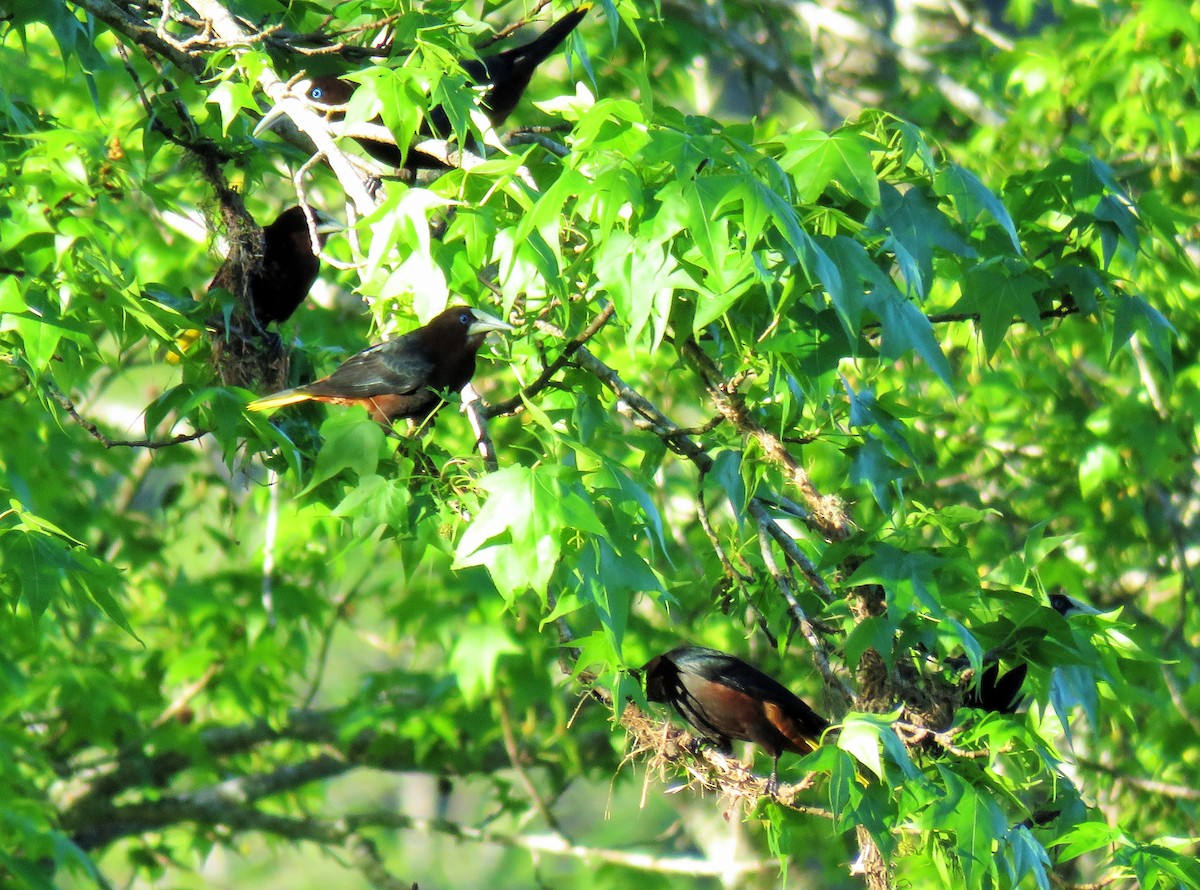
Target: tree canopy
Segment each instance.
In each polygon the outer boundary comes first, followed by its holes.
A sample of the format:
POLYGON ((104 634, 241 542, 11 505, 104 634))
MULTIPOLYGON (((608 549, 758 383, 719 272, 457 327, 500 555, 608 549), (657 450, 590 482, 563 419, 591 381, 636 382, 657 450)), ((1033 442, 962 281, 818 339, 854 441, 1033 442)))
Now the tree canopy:
POLYGON ((511 119, 493 131, 476 101, 471 61, 530 39, 572 8, 559 2, 0 1, 0 490, 0 877, 14 887, 282 884, 364 887, 696 886, 1200 887, 1200 429, 1198 2, 841 4, 808 0, 600 0, 536 74, 511 119), (245 410, 252 398, 325 375, 366 345, 397 337, 457 303, 479 308, 515 326, 482 347, 473 386, 420 428, 386 430, 357 406, 293 405, 270 416, 245 410), (766 794, 771 758, 747 745, 728 760, 646 695, 638 667, 685 641, 753 662, 834 724, 811 755, 783 755, 778 794, 766 794), (254 323, 245 286, 264 248, 259 227, 299 202, 347 223, 326 241, 313 295, 275 334, 254 323), (366 134, 438 156, 447 168, 406 176, 372 161, 352 139, 366 134), (302 77, 345 73, 359 87, 332 112, 304 99, 302 77), (1017 708, 978 708, 990 672, 1026 671, 1017 708), (276 105, 288 122, 277 135, 253 131, 276 105), (1062 594, 1097 609, 1063 616, 1050 602, 1062 594), (440 107, 454 139, 421 126, 440 107))

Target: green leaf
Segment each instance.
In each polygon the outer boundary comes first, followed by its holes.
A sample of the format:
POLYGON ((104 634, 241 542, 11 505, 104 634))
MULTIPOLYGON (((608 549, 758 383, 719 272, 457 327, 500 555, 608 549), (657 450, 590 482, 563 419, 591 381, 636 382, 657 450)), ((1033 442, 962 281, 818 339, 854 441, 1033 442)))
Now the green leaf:
POLYGON ((218 83, 210 93, 208 101, 218 106, 221 112, 222 128, 222 134, 227 136, 230 127, 243 110, 259 111, 251 89, 245 81, 227 79, 218 83))
MULTIPOLYGON (((1134 252, 1138 252, 1140 244, 1138 234, 1139 223, 1128 201, 1113 195, 1105 195, 1099 200, 1094 211, 1094 216, 1098 222, 1111 224, 1134 252)), ((1110 238, 1104 237, 1104 267, 1108 269, 1116 249, 1116 242, 1110 238)))
POLYGON ((1027 876, 1032 875, 1038 890, 1050 890, 1051 885, 1048 875, 1052 865, 1047 851, 1027 827, 1020 825, 1013 828, 1008 832, 1007 842, 1013 863, 1014 883, 1018 883, 1027 876))
POLYGON ((996 873, 995 845, 1006 830, 1005 818, 999 807, 985 791, 975 789, 948 768, 939 766, 938 770, 955 801, 946 825, 953 833, 955 850, 963 873, 964 887, 979 888, 987 886, 996 873))
POLYGON ((975 252, 949 224, 949 220, 922 189, 912 188, 902 193, 892 185, 884 183, 881 187, 880 205, 868 216, 867 223, 871 230, 884 236, 885 246, 895 254, 897 263, 911 293, 922 299, 928 295, 933 273, 933 257, 936 247, 964 257, 975 257, 975 252))
POLYGON ((882 330, 881 356, 891 359, 898 358, 908 351, 913 351, 923 358, 948 387, 952 388, 951 371, 945 356, 934 335, 931 322, 918 308, 894 290, 873 294, 867 299, 868 306, 879 316, 882 330))
POLYGON ((535 467, 510 466, 479 480, 489 497, 461 537, 455 552, 455 568, 480 564, 487 567, 497 586, 510 603, 523 590, 532 589, 545 599, 548 585, 562 551, 562 532, 569 530, 605 537, 606 533, 592 506, 580 493, 578 474, 566 467, 541 464, 535 467))
POLYGON ((449 659, 449 667, 454 673, 463 698, 470 707, 476 704, 495 689, 496 673, 499 659, 506 654, 521 652, 521 647, 507 630, 497 625, 466 626, 459 632, 449 659))
POLYGON ((1060 861, 1068 861, 1114 844, 1121 844, 1124 839, 1121 831, 1100 822, 1088 821, 1074 826, 1058 837, 1050 841, 1048 846, 1060 848, 1058 853, 1060 861))
POLYGON ((1104 443, 1095 443, 1084 452, 1079 468, 1079 481, 1081 493, 1085 498, 1089 497, 1106 483, 1114 479, 1124 477, 1124 463, 1115 449, 1104 443))
POLYGON ((661 244, 642 242, 623 232, 614 232, 602 247, 595 261, 595 272, 599 282, 612 298, 619 317, 627 326, 627 342, 633 344, 644 339, 650 324, 649 341, 653 349, 665 335, 673 295, 676 289, 698 290, 693 281, 661 244))
POLYGON ((1156 309, 1137 295, 1118 295, 1112 331, 1112 343, 1109 354, 1110 362, 1129 340, 1136 330, 1145 334, 1161 367, 1170 374, 1173 369, 1171 344, 1177 333, 1169 321, 1156 309))
POLYGON ((995 355, 1015 317, 1024 321, 1037 331, 1042 331, 1040 311, 1034 297, 1042 287, 1041 283, 1031 275, 1020 273, 1013 275, 997 264, 981 264, 970 269, 964 283, 962 297, 954 307, 954 311, 976 314, 986 354, 989 359, 995 355))
POLYGON ((881 756, 882 734, 891 732, 890 721, 883 722, 878 715, 867 715, 852 713, 843 718, 840 731, 837 736, 837 747, 851 754, 857 761, 865 766, 879 779, 884 778, 881 756))
POLYGON ((808 204, 820 197, 830 183, 836 182, 852 197, 873 208, 880 200, 879 183, 872 164, 868 144, 860 135, 844 130, 829 134, 818 131, 803 131, 789 135, 785 142, 787 150, 778 163, 784 170, 792 174, 799 200, 808 204))
POLYGON ((361 410, 342 410, 330 413, 320 430, 324 442, 318 455, 311 479, 302 491, 302 495, 312 492, 318 485, 348 470, 358 478, 374 474, 379 462, 381 450, 385 441, 385 433, 379 424, 371 420, 361 410))
POLYGON ((1007 210, 994 193, 983 184, 975 174, 956 164, 949 164, 940 171, 935 178, 935 186, 940 194, 947 195, 954 199, 959 212, 959 218, 967 229, 973 227, 980 214, 986 212, 1007 234, 1014 251, 1018 255, 1023 253, 1016 228, 1007 210))

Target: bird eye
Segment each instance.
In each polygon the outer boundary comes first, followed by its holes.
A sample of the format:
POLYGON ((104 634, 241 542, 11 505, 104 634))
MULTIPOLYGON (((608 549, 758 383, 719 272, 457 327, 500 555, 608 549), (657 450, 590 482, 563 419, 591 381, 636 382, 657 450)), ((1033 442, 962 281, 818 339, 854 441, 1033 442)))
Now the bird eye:
POLYGON ((309 93, 310 98, 317 101, 323 100, 324 90, 320 87, 313 87, 309 93))
POLYGON ((471 314, 465 312, 460 314, 459 319, 460 323, 465 325, 470 323, 472 320, 471 314))

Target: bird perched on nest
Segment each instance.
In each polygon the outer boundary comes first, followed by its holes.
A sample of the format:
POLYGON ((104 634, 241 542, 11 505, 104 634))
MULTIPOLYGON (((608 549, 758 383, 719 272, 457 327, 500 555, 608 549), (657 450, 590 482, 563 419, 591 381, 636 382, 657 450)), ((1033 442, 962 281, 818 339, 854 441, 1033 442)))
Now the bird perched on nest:
POLYGON ((783 751, 804 755, 815 749, 831 724, 780 683, 738 658, 717 650, 689 645, 683 645, 648 661, 643 667, 648 701, 670 704, 679 715, 703 737, 714 741, 723 752, 728 753, 733 738, 759 744, 773 759, 775 764, 766 790, 773 795, 778 786, 778 763, 783 751))
MULTIPOLYGON (((531 42, 499 53, 465 61, 460 66, 474 84, 485 88, 479 102, 492 127, 498 127, 512 114, 529 84, 535 71, 571 33, 585 17, 592 4, 586 3, 566 14, 531 42)), ((298 82, 296 89, 319 110, 324 110, 330 120, 339 121, 344 118, 343 106, 348 103, 358 84, 335 75, 323 75, 298 82)), ((420 169, 446 169, 445 161, 414 149, 406 154, 395 144, 365 137, 354 137, 371 157, 392 168, 404 168, 411 172, 420 169)), ((427 138, 448 139, 454 135, 447 113, 440 105, 431 109, 420 131, 427 138)), ((256 136, 272 128, 286 112, 277 105, 264 116, 254 130, 256 136)), ((382 123, 377 117, 372 123, 382 123)))
POLYGON ((460 305, 446 309, 427 324, 390 341, 372 346, 351 357, 331 374, 312 383, 272 394, 250 403, 248 409, 254 411, 266 410, 308 400, 365 407, 374 419, 386 426, 401 418, 421 421, 433 413, 443 402, 441 391, 459 392, 471 379, 476 367, 476 353, 490 331, 513 331, 511 326, 479 310, 460 305))
MULTIPOLYGON (((306 298, 320 271, 320 261, 314 253, 309 225, 303 208, 295 205, 285 210, 263 229, 263 247, 260 262, 248 270, 245 291, 256 319, 263 328, 272 323, 286 321, 306 298)), ((209 285, 209 289, 220 288, 233 293, 237 292, 235 263, 232 256, 224 262, 209 285)), ((323 244, 325 235, 343 230, 344 226, 322 213, 314 211, 315 229, 319 244, 323 244)))

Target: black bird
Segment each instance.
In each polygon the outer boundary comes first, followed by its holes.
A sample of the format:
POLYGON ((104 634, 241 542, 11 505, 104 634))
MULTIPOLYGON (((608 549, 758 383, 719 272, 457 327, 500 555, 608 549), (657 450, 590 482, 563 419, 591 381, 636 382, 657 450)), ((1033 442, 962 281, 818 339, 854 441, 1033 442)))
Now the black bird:
POLYGON ((309 400, 338 404, 357 404, 367 408, 373 418, 387 426, 401 417, 420 421, 436 410, 442 402, 439 391, 459 391, 469 382, 475 372, 477 351, 489 331, 512 331, 511 326, 481 311, 464 306, 455 306, 445 310, 425 325, 388 342, 372 346, 354 355, 328 376, 306 385, 286 390, 258 399, 247 406, 249 410, 260 411, 309 400))
POLYGON ((1004 714, 1014 714, 1023 700, 1021 690, 1027 674, 1028 665, 1023 662, 1001 676, 999 662, 992 662, 984 670, 979 679, 978 686, 970 688, 964 696, 963 706, 1004 714))
MULTIPOLYGON (((493 128, 499 127, 514 111, 538 66, 559 46, 583 19, 592 6, 588 3, 580 6, 564 16, 531 42, 499 53, 463 62, 461 66, 469 79, 477 85, 488 87, 480 102, 493 128)), ((371 157, 392 168, 423 169, 445 169, 446 165, 439 159, 418 151, 410 151, 406 161, 398 145, 367 138, 355 138, 371 157)), ((345 106, 358 85, 334 75, 322 75, 297 84, 308 100, 316 106, 345 106)), ((421 131, 426 138, 449 139, 453 134, 448 116, 441 106, 431 109, 421 131)), ((284 113, 277 107, 265 115, 253 132, 257 135, 271 128, 284 113)), ((341 120, 345 113, 340 110, 328 110, 330 120, 341 120)))
MULTIPOLYGON (((313 251, 308 223, 302 207, 293 206, 284 211, 271 223, 263 229, 263 251, 260 264, 248 271, 247 291, 255 317, 264 328, 271 323, 286 321, 305 299, 320 270, 320 261, 313 251)), ((209 286, 234 292, 236 287, 234 264, 228 258, 218 271, 209 286)), ((325 235, 345 228, 322 213, 315 213, 318 238, 323 243, 325 235)))
POLYGON ((690 645, 682 645, 647 662, 641 669, 645 675, 647 700, 670 704, 684 720, 702 736, 715 742, 724 753, 731 751, 730 740, 735 739, 753 742, 762 748, 775 760, 767 792, 773 794, 778 785, 778 762, 783 751, 804 755, 815 749, 830 724, 784 686, 740 659, 721 651, 690 645))
MULTIPOLYGON (((963 698, 963 706, 1004 714, 1015 714, 1022 702, 1021 689, 1026 678, 1028 665, 1022 661, 1001 676, 999 662, 995 661, 986 666, 979 678, 978 685, 968 689, 963 698)), ((1063 593, 1056 593, 1049 596, 1049 605, 1065 619, 1073 614, 1099 614, 1097 610, 1063 593)))

